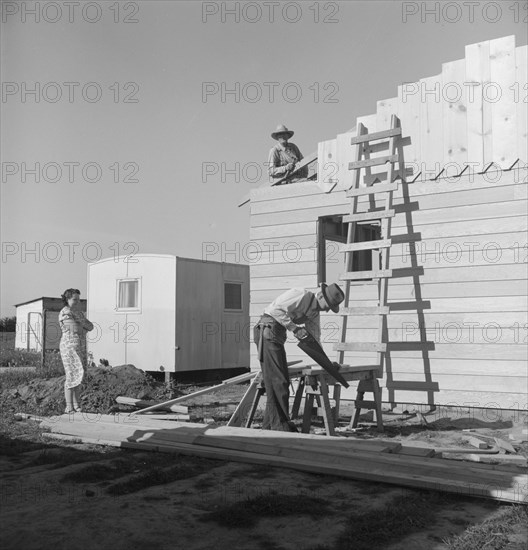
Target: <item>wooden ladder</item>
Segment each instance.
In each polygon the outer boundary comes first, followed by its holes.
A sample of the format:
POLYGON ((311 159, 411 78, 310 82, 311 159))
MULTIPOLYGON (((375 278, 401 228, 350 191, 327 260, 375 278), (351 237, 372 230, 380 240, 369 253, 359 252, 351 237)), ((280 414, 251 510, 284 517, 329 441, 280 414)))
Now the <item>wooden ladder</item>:
POLYGON ((394 191, 398 189, 398 183, 394 165, 399 162, 400 176, 404 168, 402 160, 397 153, 397 141, 401 135, 400 119, 393 115, 390 129, 370 134, 361 122, 357 129, 357 137, 351 139, 351 145, 356 147, 355 160, 349 164, 349 169, 353 171, 353 184, 347 192, 347 197, 351 198, 351 214, 343 217, 343 222, 348 224, 347 243, 340 249, 345 255, 346 272, 339 279, 345 281, 345 296, 344 307, 339 311, 342 316, 341 341, 334 345, 334 350, 338 351, 338 362, 343 365, 345 352, 350 351, 375 351, 377 355, 377 367, 370 370, 370 376, 358 383, 354 414, 351 420, 351 427, 357 427, 361 409, 375 409, 378 430, 383 431, 381 403, 381 390, 378 379, 383 376, 386 350, 387 316, 389 309, 387 302, 388 279, 393 275, 389 265, 391 241, 391 222, 396 212, 392 207, 394 191), (378 315, 378 341, 372 343, 346 342, 348 317, 356 315, 378 315), (374 307, 350 307, 350 289, 353 284, 366 284, 367 280, 378 285, 378 305, 374 307), (381 231, 380 240, 362 242, 354 242, 358 222, 379 221, 381 231), (373 266, 371 271, 353 271, 353 256, 356 251, 378 250, 378 254, 373 255, 373 266), (387 183, 381 184, 379 178, 370 174, 370 167, 388 164, 387 183), (369 209, 365 212, 358 213, 358 200, 360 196, 369 196, 369 209), (385 195, 384 209, 376 209, 375 201, 376 195, 385 195), (387 148, 388 139, 389 156, 371 158, 371 152, 379 152, 387 148), (365 179, 367 187, 360 187, 360 176, 363 169, 367 171, 365 179), (367 392, 373 393, 373 400, 365 400, 363 395, 367 392), (374 258, 379 259, 379 266, 374 266, 374 258), (381 140, 385 142, 373 144, 371 142, 381 140))

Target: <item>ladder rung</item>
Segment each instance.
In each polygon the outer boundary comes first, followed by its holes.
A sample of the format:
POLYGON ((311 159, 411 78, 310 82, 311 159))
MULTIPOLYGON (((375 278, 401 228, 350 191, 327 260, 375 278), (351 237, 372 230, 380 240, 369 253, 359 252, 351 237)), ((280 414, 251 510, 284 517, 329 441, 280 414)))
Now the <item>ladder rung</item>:
POLYGON ((391 245, 391 239, 382 239, 380 240, 368 241, 353 243, 345 244, 340 247, 339 252, 345 253, 346 252, 351 252, 365 250, 371 250, 385 248, 389 248, 391 245))
POLYGON ((348 307, 340 309, 339 314, 342 315, 388 315, 390 310, 389 306, 374 306, 372 307, 348 307))
POLYGON ((426 310, 431 308, 431 301, 423 301, 419 302, 413 301, 408 301, 406 302, 391 302, 389 305, 390 311, 403 311, 412 310, 421 311, 426 310))
POLYGON ((414 351, 435 350, 435 343, 431 341, 423 341, 421 342, 417 341, 411 341, 407 342, 389 342, 388 344, 390 351, 414 351))
POLYGON ((342 365, 343 367, 342 373, 344 374, 348 374, 351 372, 367 372, 374 373, 371 371, 379 371, 381 365, 377 364, 375 365, 362 365, 354 366, 346 365, 342 365))
POLYGON ((439 386, 438 382, 416 381, 387 381, 386 386, 387 389, 396 390, 419 391, 439 391, 439 386))
POLYGON ((398 181, 390 183, 384 184, 374 184, 368 187, 362 187, 353 189, 349 189, 346 194, 347 197, 351 198, 351 197, 367 195, 378 193, 394 191, 398 189, 398 181))
POLYGON ((375 401, 367 400, 355 400, 355 407, 361 409, 376 409, 376 405, 375 401))
POLYGON ((339 278, 341 280, 354 280, 382 278, 388 278, 392 277, 393 271, 389 269, 390 270, 357 271, 359 272, 348 272, 340 275, 339 278))
POLYGON ((422 237, 420 232, 413 233, 393 235, 391 237, 393 244, 410 243, 421 241, 422 237))
POLYGON ((348 166, 349 170, 352 170, 376 166, 383 165, 389 162, 393 163, 399 160, 399 155, 388 155, 386 156, 380 157, 351 162, 350 162, 348 166))
POLYGON ((389 209, 389 210, 374 212, 367 212, 347 215, 343 217, 343 223, 355 222, 362 221, 368 221, 381 219, 395 217, 395 209, 389 209))
POLYGON ((390 129, 378 132, 368 134, 364 134, 353 138, 351 138, 351 145, 382 139, 384 139, 396 136, 401 135, 401 128, 390 128, 390 129))
POLYGON ((334 351, 372 351, 385 352, 387 347, 387 343, 367 342, 342 342, 334 344, 334 351))

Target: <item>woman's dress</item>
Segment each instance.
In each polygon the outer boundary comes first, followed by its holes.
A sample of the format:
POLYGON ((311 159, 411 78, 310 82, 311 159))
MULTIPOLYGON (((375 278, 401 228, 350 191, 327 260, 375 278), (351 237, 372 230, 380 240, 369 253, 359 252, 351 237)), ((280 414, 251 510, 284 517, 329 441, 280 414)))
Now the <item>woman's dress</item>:
POLYGON ((86 335, 82 326, 85 318, 83 312, 72 310, 69 306, 65 306, 59 313, 59 324, 62 331, 62 335, 60 343, 60 352, 66 376, 65 384, 65 388, 70 389, 74 388, 81 384, 87 363, 86 335), (68 320, 72 320, 78 323, 80 334, 77 334, 69 330, 69 327, 64 322, 68 320))

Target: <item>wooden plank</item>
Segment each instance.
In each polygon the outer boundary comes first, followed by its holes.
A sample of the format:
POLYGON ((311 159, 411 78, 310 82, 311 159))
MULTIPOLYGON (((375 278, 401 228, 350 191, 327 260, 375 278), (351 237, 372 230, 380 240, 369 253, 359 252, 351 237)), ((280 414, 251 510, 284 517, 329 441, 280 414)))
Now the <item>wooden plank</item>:
POLYGON ((389 138, 393 136, 397 136, 401 135, 401 128, 389 128, 389 129, 371 133, 361 135, 361 136, 352 137, 350 143, 352 145, 383 139, 389 138))
MULTIPOLYGON (((432 298, 462 298, 514 296, 527 296, 526 279, 512 279, 502 281, 489 281, 467 282, 451 281, 441 285, 435 284, 421 284, 420 287, 423 299, 428 300, 432 298)), ((301 281, 296 281, 292 279, 287 279, 282 283, 275 285, 275 280, 269 279, 257 279, 251 294, 251 302, 257 304, 267 304, 272 302, 281 291, 287 290, 297 284, 304 288, 315 288, 317 283, 311 284, 312 280, 305 284, 301 281)), ((415 299, 415 288, 412 282, 405 285, 391 285, 389 292, 390 299, 395 302, 400 301, 411 300, 415 299)), ((376 299, 374 284, 371 288, 363 288, 363 284, 351 290, 351 299, 357 302, 356 306, 367 306, 366 301, 376 299)))
POLYGON ((401 484, 410 484, 445 490, 458 490, 471 479, 472 494, 510 500, 518 500, 524 497, 523 493, 518 493, 519 489, 525 490, 526 475, 512 476, 511 472, 502 472, 496 469, 490 470, 475 468, 476 464, 471 468, 462 465, 446 464, 442 461, 409 456, 401 456, 391 453, 370 453, 347 457, 337 455, 334 459, 331 454, 324 453, 319 461, 306 462, 306 453, 305 449, 293 450, 283 447, 278 453, 276 448, 273 452, 271 446, 265 446, 272 454, 263 456, 263 445, 258 452, 250 452, 233 449, 222 449, 217 446, 213 448, 159 439, 155 436, 149 436, 142 442, 126 442, 126 446, 135 444, 139 448, 158 450, 178 450, 178 452, 203 456, 261 463, 267 463, 312 471, 348 477, 352 476, 379 481, 383 480, 401 484), (278 456, 282 449, 287 453, 299 453, 293 456, 278 456), (474 488, 479 484, 484 484, 484 488, 478 491, 474 488), (425 465, 423 460, 429 460, 425 465))
POLYGON ((399 116, 398 110, 399 104, 397 96, 392 98, 377 101, 376 120, 376 127, 380 130, 387 128, 390 128, 392 115, 399 116))
POLYGON ((250 372, 225 380, 220 384, 199 390, 190 394, 186 395, 160 403, 148 407, 139 411, 133 411, 131 415, 143 414, 149 411, 154 410, 179 403, 208 393, 211 393, 217 390, 228 386, 245 382, 251 380, 256 374, 250 372))
POLYGON ((399 158, 398 155, 390 155, 386 156, 379 157, 363 160, 352 162, 349 163, 349 169, 352 170, 365 168, 370 167, 383 165, 389 162, 397 162, 399 158))
MULTIPOLYGON (((447 180, 441 179, 434 182, 428 181, 405 184, 406 201, 419 199, 420 209, 434 207, 423 201, 431 195, 438 195, 430 198, 436 201, 456 198, 459 204, 467 205, 485 202, 499 202, 503 200, 511 200, 520 196, 515 193, 522 193, 526 186, 527 170, 523 168, 518 170, 502 172, 495 171, 447 180), (486 193, 486 200, 482 201, 480 197, 481 193, 486 193), (505 198, 501 198, 500 193, 505 194, 505 198)), ((313 208, 319 206, 348 204, 347 197, 343 191, 335 192, 329 195, 322 193, 312 193, 313 183, 305 182, 306 194, 302 195, 295 193, 291 195, 283 194, 273 199, 262 200, 252 205, 252 214, 257 214, 278 211, 294 210, 298 208, 313 208)), ((359 198, 358 204, 365 210, 370 209, 370 197, 359 198)), ((394 195, 395 201, 403 202, 402 198, 403 183, 394 195)), ((384 207, 381 198, 377 208, 384 207)))
MULTIPOLYGON (((408 221, 405 212, 412 212, 412 218, 413 226, 436 224, 451 221, 489 219, 525 215, 527 203, 525 199, 520 199, 495 203, 491 203, 457 206, 446 208, 430 208, 426 210, 420 209, 421 205, 407 204, 397 198, 394 202, 394 207, 397 213, 393 222, 393 228, 408 227, 408 221)), ((323 208, 309 208, 295 211, 283 212, 273 212, 254 216, 252 221, 253 227, 269 225, 280 225, 287 231, 287 225, 316 219, 320 216, 341 216, 349 214, 349 208, 344 204, 323 208)), ((380 184, 365 188, 361 188, 353 191, 363 195, 389 191, 387 184, 380 184)), ((398 185, 394 182, 391 186, 398 185)))
POLYGON ((350 307, 340 308, 339 315, 387 315, 389 312, 389 306, 382 307, 378 307, 350 307))
MULTIPOLYGON (((454 359, 458 358, 461 360, 479 358, 487 360, 503 360, 507 358, 510 360, 520 361, 526 358, 526 350, 525 345, 518 343, 514 345, 487 342, 481 343, 442 343, 435 344, 435 350, 430 352, 430 356, 447 359, 454 359)), ((392 350, 391 355, 392 359, 399 358, 418 358, 422 356, 423 351, 408 351, 392 350)), ((358 350, 357 355, 363 357, 363 361, 370 359, 358 350)), ((368 347, 374 345, 371 343, 365 343, 365 353, 368 347)), ((356 343, 351 343, 352 348, 356 343)))
POLYGON ((514 464, 519 466, 526 467, 528 464, 528 460, 526 457, 519 455, 507 455, 503 454, 495 455, 469 454, 467 458, 476 462, 483 463, 499 464, 502 463, 514 464))
POLYGON ((492 104, 492 142, 493 154, 492 161, 504 169, 509 168, 519 157, 517 150, 517 123, 515 98, 512 92, 516 79, 515 56, 515 36, 512 35, 490 41, 490 73, 491 83, 496 90, 489 90, 487 95, 492 104), (495 100, 495 92, 499 94, 495 100))
POLYGON ((400 450, 396 451, 398 455, 413 456, 418 457, 429 458, 434 457, 436 453, 434 448, 428 448, 408 446, 403 446, 400 450))
POLYGON ((349 163, 355 158, 357 146, 351 146, 350 141, 352 137, 356 135, 355 128, 354 131, 341 134, 338 134, 336 138, 337 148, 337 157, 339 180, 335 189, 334 192, 338 190, 343 191, 350 188, 353 184, 353 172, 349 170, 349 163))
POLYGON ((146 413, 146 417, 150 419, 160 420, 177 421, 183 421, 190 420, 190 415, 188 414, 174 413, 156 414, 150 413, 146 413))
POLYGON ((490 162, 492 157, 491 136, 491 103, 484 99, 484 88, 489 86, 490 76, 490 41, 486 41, 466 46, 466 76, 469 87, 469 100, 467 105, 468 141, 468 163, 476 163, 473 172, 482 172, 486 162, 490 162))
POLYGON ((454 176, 461 173, 468 161, 467 146, 467 87, 462 84, 466 81, 465 73, 466 61, 464 59, 442 64, 443 131, 444 149, 444 168, 449 168, 449 175, 454 176))
MULTIPOLYGON (((122 404, 133 406, 140 408, 148 407, 156 403, 153 402, 123 396, 119 396, 115 398, 117 403, 122 404)), ((171 405, 166 407, 162 407, 162 409, 165 409, 175 412, 183 414, 188 414, 188 407, 179 405, 171 405)))
POLYGON ((341 177, 337 160, 337 139, 323 141, 318 143, 318 156, 317 183, 323 192, 327 193, 333 189, 340 181, 341 177))
POLYGON ((357 214, 352 214, 343 216, 343 222, 345 223, 361 221, 367 221, 376 220, 393 217, 395 216, 395 209, 389 209, 389 210, 374 212, 365 212, 357 214))
POLYGON ((354 342, 341 342, 334 344, 333 349, 336 351, 374 351, 385 352, 387 348, 387 344, 378 342, 374 343, 354 342))
POLYGON ((346 196, 350 198, 357 196, 371 195, 377 193, 382 193, 387 192, 394 191, 398 189, 398 182, 392 182, 394 183, 380 184, 375 184, 369 187, 354 189, 347 191, 346 196))
POLYGON ((517 136, 517 155, 524 164, 528 163, 528 103, 526 98, 528 93, 528 45, 515 48, 516 76, 516 81, 515 86, 518 86, 516 95, 514 99, 516 106, 517 136))
POLYGON ((479 449, 488 449, 488 443, 485 442, 475 437, 469 436, 465 436, 466 441, 471 445, 476 448, 479 449))
POLYGON ((419 108, 420 118, 420 170, 424 178, 430 179, 440 173, 443 166, 443 130, 442 97, 441 93, 442 87, 442 75, 438 75, 428 78, 420 79, 420 104, 419 108))
POLYGON ((340 275, 339 278, 341 280, 352 280, 371 279, 375 278, 378 279, 384 277, 386 278, 394 276, 392 270, 374 270, 370 271, 366 271, 348 272, 340 275))
POLYGON ((516 449, 509 442, 504 440, 504 439, 494 437, 493 439, 496 445, 502 450, 508 453, 515 454, 517 453, 516 449))
POLYGON ((390 247, 392 243, 391 239, 381 239, 373 241, 364 241, 355 243, 345 244, 340 247, 339 252, 343 253, 364 250, 372 250, 377 249, 386 248, 390 247))
POLYGON ((398 87, 398 101, 399 99, 398 111, 403 131, 403 136, 410 138, 410 142, 404 148, 404 161, 406 167, 411 167, 416 175, 420 170, 420 156, 421 152, 420 145, 420 105, 421 97, 418 83, 406 83, 398 87))
POLYGON ((377 128, 377 116, 375 112, 374 114, 359 116, 356 120, 356 128, 361 124, 365 125, 366 132, 374 133, 375 131, 386 129, 384 128, 377 128))

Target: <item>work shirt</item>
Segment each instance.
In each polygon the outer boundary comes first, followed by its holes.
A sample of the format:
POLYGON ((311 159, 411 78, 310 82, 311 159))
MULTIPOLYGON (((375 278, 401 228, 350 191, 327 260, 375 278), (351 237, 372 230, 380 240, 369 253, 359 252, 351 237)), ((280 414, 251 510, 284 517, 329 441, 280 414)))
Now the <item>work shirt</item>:
MULTIPOLYGON (((277 143, 270 151, 268 159, 268 169, 270 177, 277 179, 281 178, 287 175, 286 165, 290 163, 296 164, 304 158, 299 149, 294 143, 287 143, 284 148, 280 143, 277 143)), ((294 179, 306 179, 308 175, 308 167, 306 167, 295 173, 294 179)))
POLYGON ((320 341, 320 312, 317 300, 313 293, 303 288, 293 288, 278 296, 271 304, 264 309, 264 313, 271 316, 288 330, 293 331, 300 325, 305 325, 306 330, 311 333, 318 342, 320 341))

